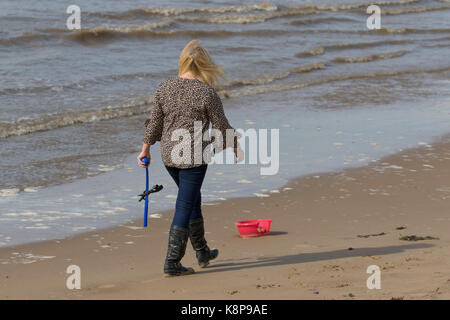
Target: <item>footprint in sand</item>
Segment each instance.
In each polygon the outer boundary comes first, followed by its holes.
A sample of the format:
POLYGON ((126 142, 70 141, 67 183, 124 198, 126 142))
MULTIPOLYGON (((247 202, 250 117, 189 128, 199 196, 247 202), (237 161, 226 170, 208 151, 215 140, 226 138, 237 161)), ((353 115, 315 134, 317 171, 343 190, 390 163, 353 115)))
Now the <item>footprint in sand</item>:
POLYGON ((290 274, 289 272, 288 279, 292 279, 296 277, 299 277, 300 275, 300 273, 298 272, 291 272, 290 274))
POLYGON ((339 265, 324 265, 323 268, 324 270, 339 271, 344 271, 344 268, 339 265))

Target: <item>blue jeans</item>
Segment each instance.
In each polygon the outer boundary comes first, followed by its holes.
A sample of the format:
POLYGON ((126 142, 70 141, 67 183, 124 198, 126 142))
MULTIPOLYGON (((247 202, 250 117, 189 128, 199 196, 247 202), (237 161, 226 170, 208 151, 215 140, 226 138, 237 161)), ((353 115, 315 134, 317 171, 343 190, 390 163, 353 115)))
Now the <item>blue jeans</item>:
POLYGON ((166 166, 166 168, 178 187, 178 191, 174 217, 172 222, 172 226, 177 226, 185 228, 189 228, 189 221, 192 219, 202 218, 201 205, 201 188, 207 169, 207 164, 206 164, 192 168, 182 169, 166 166))

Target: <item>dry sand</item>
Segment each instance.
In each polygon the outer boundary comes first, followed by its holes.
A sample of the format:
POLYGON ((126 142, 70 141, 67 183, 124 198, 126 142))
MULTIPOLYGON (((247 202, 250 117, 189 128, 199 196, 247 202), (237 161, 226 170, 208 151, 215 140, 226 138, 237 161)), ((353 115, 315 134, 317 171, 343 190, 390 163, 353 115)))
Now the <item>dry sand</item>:
POLYGON ((84 234, 62 240, 45 242, 0 249, 0 299, 267 299, 450 299, 450 211, 450 138, 446 137, 431 146, 423 145, 383 159, 364 168, 355 168, 333 173, 315 174, 292 181, 277 193, 269 193, 270 197, 231 199, 203 207, 209 245, 220 250, 219 258, 206 269, 200 269, 196 264, 194 252, 189 244, 183 264, 194 267, 197 271, 194 275, 167 279, 163 277, 162 270, 167 244, 168 230, 172 216, 171 212, 163 213, 161 218, 152 218, 147 229, 139 228, 142 222, 84 234), (240 239, 233 222, 253 218, 273 218, 271 235, 250 239, 240 239), (81 290, 67 290, 66 285, 66 268, 73 263, 81 268, 81 290), (366 271, 369 265, 377 265, 381 270, 381 289, 368 289, 365 282, 369 276, 366 271), (440 240, 404 241, 398 238, 405 235, 432 236, 440 240))

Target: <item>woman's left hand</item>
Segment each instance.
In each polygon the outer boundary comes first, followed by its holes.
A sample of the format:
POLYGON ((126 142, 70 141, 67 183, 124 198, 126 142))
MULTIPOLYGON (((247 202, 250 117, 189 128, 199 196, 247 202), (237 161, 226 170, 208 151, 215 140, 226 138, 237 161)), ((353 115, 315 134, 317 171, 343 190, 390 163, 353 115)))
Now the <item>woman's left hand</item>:
POLYGON ((239 145, 237 148, 234 148, 234 152, 236 157, 236 162, 239 163, 243 161, 245 156, 244 153, 244 152, 240 147, 239 145))

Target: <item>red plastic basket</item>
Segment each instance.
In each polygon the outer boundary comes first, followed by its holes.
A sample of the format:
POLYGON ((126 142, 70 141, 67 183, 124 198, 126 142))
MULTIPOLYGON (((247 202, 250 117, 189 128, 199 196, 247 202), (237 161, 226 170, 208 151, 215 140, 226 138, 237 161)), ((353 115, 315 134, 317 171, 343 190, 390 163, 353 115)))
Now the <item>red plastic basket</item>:
POLYGON ((239 233, 242 238, 252 237, 256 237, 269 234, 271 225, 272 219, 258 219, 256 220, 251 220, 241 221, 235 222, 235 224, 238 229, 239 233))

